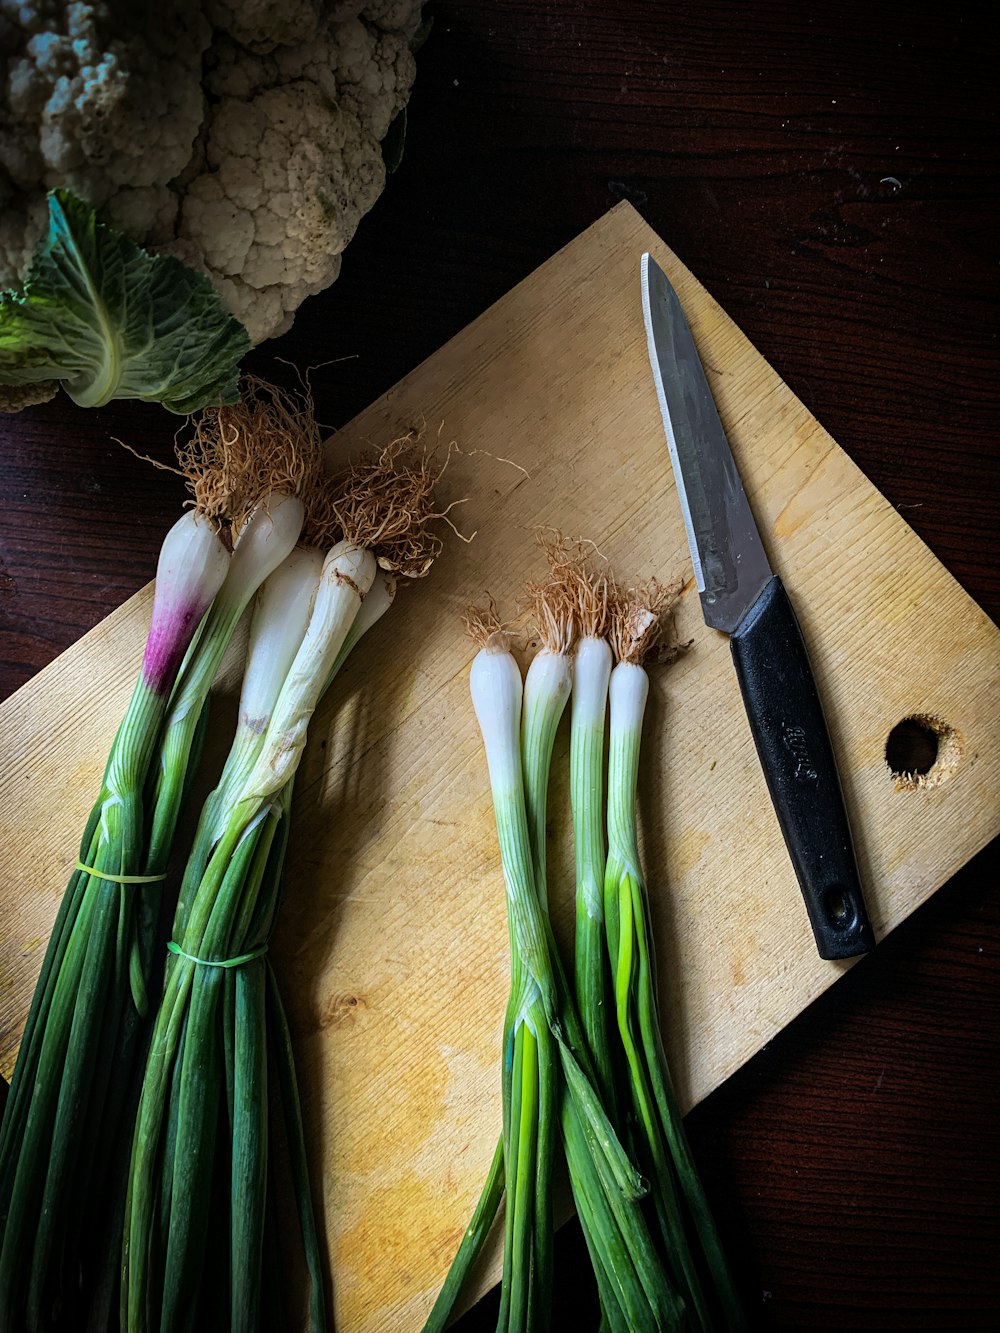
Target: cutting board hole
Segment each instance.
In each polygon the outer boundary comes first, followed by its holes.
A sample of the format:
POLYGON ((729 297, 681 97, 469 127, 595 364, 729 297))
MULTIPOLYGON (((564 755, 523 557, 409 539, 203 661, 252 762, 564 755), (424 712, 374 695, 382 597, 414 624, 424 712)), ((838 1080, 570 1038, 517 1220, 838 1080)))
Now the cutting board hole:
POLYGON ((963 752, 962 738, 956 728, 929 714, 915 714, 903 719, 892 728, 886 742, 885 759, 898 790, 916 790, 935 787, 950 778, 959 766, 963 752))

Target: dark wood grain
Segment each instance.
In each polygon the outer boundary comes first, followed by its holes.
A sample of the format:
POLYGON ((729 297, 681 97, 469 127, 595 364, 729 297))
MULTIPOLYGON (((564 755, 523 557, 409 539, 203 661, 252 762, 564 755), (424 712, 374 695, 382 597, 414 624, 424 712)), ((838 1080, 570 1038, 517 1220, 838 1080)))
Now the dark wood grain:
MULTIPOLYGON (((759 4, 473 0, 434 4, 434 33, 422 52, 404 163, 348 251, 339 283, 304 307, 289 336, 254 353, 254 368, 280 378, 279 355, 303 366, 347 357, 315 373, 319 413, 333 425, 349 418, 619 199, 629 198, 751 338, 805 403, 993 618, 1000 619, 997 285, 997 52, 988 6, 764 1, 759 4)), ((1000 1055, 1000 847, 996 842, 689 1118, 691 1135, 735 1258, 748 1308, 761 1329, 977 1329, 995 1326, 1000 1303, 1000 1161, 996 1132, 1000 1055)), ((0 519, 0 693, 8 694, 152 576, 158 541, 177 505, 180 483, 123 452, 113 435, 166 461, 174 423, 158 410, 123 404, 87 414, 62 400, 4 421, 0 519)), ((579 1234, 569 1226, 560 1240, 560 1328, 596 1327, 579 1234)), ((488 1300, 460 1324, 466 1333, 491 1326, 488 1300)))

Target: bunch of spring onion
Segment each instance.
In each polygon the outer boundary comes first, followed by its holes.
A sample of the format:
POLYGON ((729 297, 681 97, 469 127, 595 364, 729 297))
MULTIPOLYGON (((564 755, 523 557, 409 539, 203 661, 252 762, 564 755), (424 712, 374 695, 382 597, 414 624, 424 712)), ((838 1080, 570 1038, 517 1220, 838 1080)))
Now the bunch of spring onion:
POLYGON ((82 838, 78 859, 57 916, 29 1013, 0 1135, 0 1327, 19 1330, 78 1329, 113 1303, 117 1264, 108 1261, 123 1206, 125 1155, 150 1010, 158 985, 164 884, 180 809, 201 750, 208 690, 236 622, 256 588, 295 544, 303 507, 291 492, 309 470, 287 439, 260 455, 235 447, 229 422, 215 418, 220 430, 202 424, 178 458, 194 495, 195 507, 175 524, 162 544, 152 615, 139 678, 108 758, 103 783, 82 838))
MULTIPOLYGON (((589 1151, 587 1132, 570 1098, 563 1098, 561 1121, 563 1147, 576 1207, 594 1270, 606 1323, 611 1329, 637 1332, 680 1327, 684 1310, 658 1256, 639 1201, 645 1193, 646 1183, 636 1176, 637 1187, 624 1192, 604 1168, 600 1156, 589 1151)), ((549 582, 529 588, 542 647, 530 664, 526 678, 522 739, 527 803, 538 892, 544 904, 547 900, 545 841, 547 818, 547 792, 555 735, 570 685, 574 696, 573 711, 577 713, 575 661, 570 655, 579 626, 580 612, 573 576, 577 566, 567 561, 562 545, 548 546, 552 575, 549 582)), ((591 1062, 592 1078, 603 1106, 614 1124, 615 1103, 596 1063, 591 1062)), ((590 1055, 586 1034, 573 1006, 567 1008, 577 1046, 590 1055)))
POLYGON ((288 1033, 276 982, 266 955, 280 900, 294 780, 313 712, 350 649, 392 604, 395 572, 415 577, 427 572, 440 543, 431 531, 433 490, 426 462, 408 463, 395 446, 375 458, 357 465, 325 496, 324 512, 311 513, 306 540, 265 583, 254 612, 237 731, 219 783, 204 805, 174 917, 164 989, 148 1054, 133 1138, 123 1239, 121 1325, 132 1333, 210 1328, 266 1331, 284 1326, 274 1174, 275 1154, 287 1151, 309 1284, 308 1326, 315 1333, 327 1326, 319 1241, 309 1187, 298 1095, 288 1033), (342 538, 328 546, 331 526, 342 538))
POLYGON ((481 648, 471 667, 471 689, 487 755, 507 895, 511 945, 511 989, 505 1024, 502 1065, 503 1135, 477 1209, 425 1329, 432 1332, 444 1328, 464 1281, 486 1237, 502 1195, 506 1195, 504 1261, 498 1329, 547 1328, 552 1300, 552 1172, 556 1146, 561 1141, 580 1215, 588 1219, 587 1238, 602 1276, 618 1262, 604 1235, 611 1224, 633 1245, 646 1281, 633 1305, 631 1329, 677 1328, 682 1311, 658 1261, 638 1203, 646 1187, 628 1159, 607 1116, 583 1032, 555 946, 548 917, 545 846, 546 799, 554 736, 570 692, 572 623, 555 600, 542 597, 540 622, 547 647, 534 658, 522 688, 520 672, 496 619, 479 614, 471 623, 481 648))
MULTIPOLYGON (((662 628, 678 597, 680 584, 665 589, 654 582, 636 591, 611 588, 606 627, 616 662, 607 682, 609 655, 596 618, 578 647, 576 681, 579 698, 592 697, 593 707, 573 714, 571 747, 581 758, 571 780, 575 824, 595 821, 596 735, 603 737, 603 699, 610 698, 607 816, 608 854, 603 870, 604 957, 599 957, 593 937, 599 914, 593 888, 601 868, 597 839, 588 840, 587 853, 578 864, 577 989, 596 1064, 617 1078, 618 1125, 625 1126, 625 1107, 630 1109, 630 1141, 639 1167, 651 1182, 650 1194, 670 1275, 687 1308, 689 1328, 706 1331, 719 1327, 734 1330, 746 1327, 737 1294, 683 1126, 662 1043, 649 902, 638 851, 636 807, 641 729, 650 684, 643 663, 652 656, 664 661, 676 655, 676 644, 662 641, 662 628), (604 989, 609 975, 615 1025, 612 1033, 604 989), (583 928, 588 931, 586 949, 579 948, 583 928)), ((593 607, 595 581, 580 574, 593 607)))
MULTIPOLYGON (((561 1137, 575 1202, 597 1282, 604 1326, 619 1333, 687 1327, 744 1327, 734 1289, 683 1130, 660 1041, 648 906, 639 867, 635 823, 638 744, 648 681, 639 662, 656 646, 662 658, 676 654, 676 647, 658 641, 676 593, 649 585, 645 598, 621 593, 607 577, 590 574, 582 557, 559 544, 548 550, 553 573, 550 583, 534 590, 535 616, 543 646, 530 665, 525 683, 521 731, 522 773, 536 892, 543 911, 547 901, 545 842, 546 796, 554 737, 569 694, 572 698, 570 773, 576 873, 575 1008, 564 1006, 566 1029, 579 1044, 603 1107, 639 1169, 649 1175, 650 1195, 642 1203, 609 1174, 600 1155, 589 1151, 588 1130, 565 1093, 560 1104, 561 1137), (605 740, 609 686, 611 693, 611 754, 605 807, 605 740), (605 852, 606 818, 611 852, 605 852), (705 1284, 715 1293, 706 1302, 705 1284)), ((506 1102, 505 1133, 471 1222, 425 1329, 430 1333, 444 1329, 463 1282, 482 1247, 506 1189, 511 1210, 506 1102)), ((514 1252, 513 1263, 525 1263, 528 1284, 537 1281, 529 1254, 514 1252)), ((530 1312, 534 1326, 545 1327, 546 1310, 535 1305, 530 1312)), ((540 1159, 535 1191, 547 1189, 546 1165, 540 1159)), ((501 1326, 506 1308, 502 1291, 501 1326)))
POLYGON ((588 1044, 612 1116, 650 1185, 650 1197, 663 1260, 671 1282, 682 1297, 690 1328, 742 1328, 743 1320, 730 1275, 687 1142, 665 1060, 657 1011, 655 970, 648 901, 639 861, 635 816, 639 747, 649 679, 641 663, 653 654, 660 662, 676 658, 679 645, 665 633, 680 587, 663 588, 654 582, 637 591, 620 590, 606 575, 590 572, 580 554, 570 560, 564 551, 561 568, 576 609, 580 633, 576 647, 570 745, 572 806, 576 863, 575 987, 588 1044), (606 717, 610 693, 610 736, 606 807, 603 798, 606 717))
POLYGON ((227 576, 206 617, 194 648, 183 663, 169 706, 160 740, 150 835, 151 856, 164 871, 173 846, 185 788, 192 775, 190 759, 207 724, 211 688, 237 625, 263 583, 295 548, 302 531, 307 504, 312 505, 323 483, 322 434, 314 419, 309 398, 300 399, 250 375, 241 382, 241 397, 238 404, 205 410, 194 420, 192 438, 177 451, 180 470, 191 483, 197 501, 209 507, 215 500, 216 476, 221 473, 230 479, 227 505, 233 549, 227 576))

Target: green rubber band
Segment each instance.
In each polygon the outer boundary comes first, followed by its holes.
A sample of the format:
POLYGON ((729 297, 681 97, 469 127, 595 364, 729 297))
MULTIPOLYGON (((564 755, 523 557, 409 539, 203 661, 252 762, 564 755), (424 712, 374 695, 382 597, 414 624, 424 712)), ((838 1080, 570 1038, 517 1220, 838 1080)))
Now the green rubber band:
POLYGON ((167 945, 168 950, 176 955, 187 959, 197 965, 209 967, 232 968, 245 964, 262 956, 267 950, 267 943, 249 952, 227 960, 212 960, 200 958, 185 951, 174 941, 170 941, 167 945))
POLYGON ((96 869, 85 864, 77 858, 74 868, 91 876, 103 879, 109 882, 125 885, 150 883, 162 881, 167 878, 167 873, 152 875, 118 875, 96 869))

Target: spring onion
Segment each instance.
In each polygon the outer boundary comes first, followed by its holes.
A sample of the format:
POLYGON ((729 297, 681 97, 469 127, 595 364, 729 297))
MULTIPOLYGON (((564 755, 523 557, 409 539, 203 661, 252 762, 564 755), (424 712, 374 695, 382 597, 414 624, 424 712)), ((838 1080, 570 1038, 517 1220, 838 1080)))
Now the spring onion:
POLYGON ((523 683, 494 614, 472 620, 481 648, 471 671, 473 696, 487 754, 508 900, 513 978, 504 1033, 503 1093, 504 1131, 478 1204, 427 1322, 424 1333, 441 1333, 506 1195, 504 1262, 499 1328, 548 1327, 551 1274, 549 1194, 552 1168, 552 1061, 532 1039, 547 1020, 559 1060, 558 1123, 573 1196, 598 1287, 602 1328, 614 1333, 656 1333, 689 1327, 743 1329, 743 1315, 687 1142, 664 1056, 657 1010, 648 900, 639 861, 635 813, 639 744, 649 683, 641 663, 655 648, 661 659, 677 652, 661 635, 678 590, 649 585, 642 596, 625 594, 609 576, 589 569, 583 553, 560 542, 548 547, 551 579, 530 589, 541 647, 523 683), (570 773, 576 888, 575 996, 571 995, 548 922, 547 795, 554 737, 571 696, 570 773), (610 711, 610 749, 605 801, 605 729, 610 711), (649 1183, 632 1167, 620 1145, 625 1144, 649 1183), (520 713, 520 754, 514 746, 520 713))
POLYGON ((610 739, 607 806, 608 854, 604 885, 608 957, 612 971, 619 1052, 624 1055, 628 1093, 634 1119, 633 1134, 640 1163, 649 1176, 667 1263, 689 1309, 693 1326, 709 1331, 720 1317, 727 1330, 743 1329, 745 1322, 722 1246, 691 1154, 663 1048, 657 1002, 648 895, 641 868, 635 816, 641 732, 649 685, 643 662, 657 649, 664 619, 679 595, 679 586, 665 589, 654 583, 637 592, 616 591, 610 632, 617 661, 610 678, 610 739), (719 1310, 714 1312, 701 1280, 703 1264, 719 1310))
POLYGON ((603 632, 607 624, 607 578, 576 577, 573 581, 580 635, 574 656, 570 751, 570 789, 574 839, 576 898, 575 961, 575 992, 589 1048, 607 1105, 614 1110, 616 1104, 607 1031, 607 971, 605 963, 603 888, 606 857, 604 826, 604 767, 607 694, 612 666, 612 652, 603 632))
MULTIPOLYGON (((683 1310, 658 1257, 639 1204, 646 1187, 623 1189, 600 1152, 594 1150, 593 1132, 571 1096, 563 1096, 561 1111, 564 1152, 575 1202, 597 1280, 603 1315, 611 1329, 653 1331, 678 1327, 683 1310)), ((579 590, 574 563, 561 543, 547 548, 553 575, 548 582, 530 586, 542 648, 530 664, 526 679, 522 742, 526 776, 525 784, 536 879, 540 897, 547 898, 545 839, 548 782, 556 728, 572 683, 580 677, 569 657, 580 622, 587 619, 587 605, 579 590)), ((595 1087, 601 1090, 601 1081, 590 1054, 584 1028, 567 993, 563 1018, 595 1087)), ((562 987, 569 990, 553 943, 553 952, 562 987)), ((582 700, 584 715, 595 706, 594 698, 582 700)), ((600 695, 585 678, 584 691, 600 695)), ((573 716, 579 721, 581 710, 574 699, 573 716)), ((614 1109, 605 1095, 604 1105, 614 1109)))
POLYGON ((177 520, 161 547, 151 622, 139 677, 110 753, 102 786, 81 841, 79 856, 52 933, 23 1036, 0 1136, 0 1327, 34 1330, 61 1318, 94 1280, 89 1253, 67 1264, 64 1252, 88 1244, 78 1221, 91 1193, 106 1187, 105 1163, 90 1149, 122 1111, 122 1074, 129 1069, 148 1006, 147 983, 151 968, 162 875, 149 867, 145 841, 145 788, 172 685, 182 659, 227 572, 229 556, 212 523, 196 510, 177 520))
POLYGON ((174 919, 166 979, 143 1078, 132 1146, 122 1252, 121 1323, 131 1333, 211 1327, 270 1329, 284 1322, 274 1247, 278 1230, 273 1177, 276 1151, 287 1151, 309 1284, 308 1327, 316 1333, 327 1326, 321 1252, 310 1190, 294 1065, 276 978, 265 955, 278 911, 295 776, 315 708, 353 645, 392 606, 396 573, 425 574, 440 542, 431 529, 433 491, 424 459, 407 461, 401 448, 358 462, 329 490, 317 487, 303 545, 286 557, 261 590, 253 616, 237 729, 222 776, 203 809, 174 919), (317 551, 333 526, 344 534, 320 560, 317 551))
MULTIPOLYGON (((646 1234, 638 1202, 646 1187, 628 1159, 602 1105, 583 1034, 548 921, 544 842, 546 798, 554 735, 570 692, 572 627, 557 615, 543 617, 552 639, 531 665, 525 684, 494 614, 477 612, 468 621, 480 648, 470 670, 470 687, 486 753, 507 896, 511 959, 511 981, 502 1048, 503 1136, 476 1211, 425 1327, 426 1333, 444 1328, 461 1286, 485 1238, 502 1192, 506 1194, 504 1264, 498 1329, 547 1328, 551 1315, 551 1182, 558 1124, 578 1205, 593 1222, 587 1236, 614 1271, 619 1257, 608 1248, 624 1229, 638 1251, 649 1292, 636 1280, 637 1329, 673 1329, 681 1310, 664 1277, 647 1235, 645 1245, 634 1233, 646 1234)), ((609 1286, 608 1301, 617 1311, 620 1301, 609 1286)))
POLYGON ((0 1327, 27 1330, 80 1327, 86 1317, 99 1328, 116 1304, 115 1230, 120 1227, 130 1122, 135 1109, 135 1077, 149 1034, 150 1011, 159 985, 163 892, 180 812, 194 774, 207 719, 207 696, 236 624, 261 581, 282 561, 297 540, 304 510, 297 493, 315 484, 320 462, 318 434, 303 439, 288 430, 284 400, 251 384, 246 401, 232 408, 214 409, 195 422, 193 438, 178 449, 178 461, 194 497, 194 510, 176 523, 161 550, 151 622, 139 679, 113 745, 101 791, 82 839, 80 856, 53 930, 21 1046, 0 1137, 0 1327))

